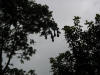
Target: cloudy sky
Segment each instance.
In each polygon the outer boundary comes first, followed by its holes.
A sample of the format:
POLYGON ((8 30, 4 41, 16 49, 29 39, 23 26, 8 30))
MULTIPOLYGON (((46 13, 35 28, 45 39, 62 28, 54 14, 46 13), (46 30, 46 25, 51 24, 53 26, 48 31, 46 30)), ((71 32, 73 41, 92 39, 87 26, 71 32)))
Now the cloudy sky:
MULTIPOLYGON (((48 8, 53 11, 53 16, 55 20, 60 28, 60 29, 65 25, 71 25, 73 24, 73 20, 72 20, 74 16, 80 16, 82 18, 82 22, 83 24, 86 19, 91 20, 93 20, 95 16, 96 13, 100 13, 100 0, 37 0, 35 1, 42 4, 46 4, 50 7, 48 8)), ((36 47, 37 51, 35 55, 33 55, 32 59, 31 57, 31 61, 27 62, 26 61, 24 65, 17 64, 19 63, 17 62, 14 63, 19 65, 16 66, 19 66, 23 68, 24 67, 25 69, 29 69, 33 68, 35 69, 37 74, 40 75, 53 75, 49 72, 51 71, 50 68, 49 58, 52 57, 54 57, 58 55, 59 53, 64 52, 69 49, 68 48, 68 47, 65 40, 63 34, 64 36, 63 32, 60 37, 59 38, 55 38, 55 42, 53 43, 51 40, 51 39, 46 40, 42 37, 38 37, 38 35, 33 35, 29 37, 33 37, 35 39, 36 43, 34 47, 35 49, 36 47)), ((62 32, 64 31, 60 31, 62 32)))

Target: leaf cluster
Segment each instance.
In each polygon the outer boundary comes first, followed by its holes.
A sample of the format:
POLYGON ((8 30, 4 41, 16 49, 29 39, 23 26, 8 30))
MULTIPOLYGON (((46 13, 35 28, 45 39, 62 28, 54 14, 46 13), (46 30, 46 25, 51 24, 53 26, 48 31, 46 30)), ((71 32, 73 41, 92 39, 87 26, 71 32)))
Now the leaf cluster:
POLYGON ((69 46, 71 50, 61 54, 55 58, 51 58, 50 61, 51 59, 51 67, 53 68, 51 68, 53 72, 53 75, 67 75, 65 74, 72 75, 99 75, 100 73, 100 66, 99 62, 100 58, 100 35, 99 37, 100 33, 100 15, 98 14, 96 14, 95 20, 95 24, 93 21, 90 21, 90 22, 86 20, 85 26, 86 24, 87 26, 87 30, 82 30, 82 26, 80 24, 80 18, 76 16, 73 20, 74 20, 74 26, 64 26, 63 30, 65 31, 65 37, 68 44, 69 42, 69 46), (68 57, 67 58, 67 59, 64 58, 68 57))

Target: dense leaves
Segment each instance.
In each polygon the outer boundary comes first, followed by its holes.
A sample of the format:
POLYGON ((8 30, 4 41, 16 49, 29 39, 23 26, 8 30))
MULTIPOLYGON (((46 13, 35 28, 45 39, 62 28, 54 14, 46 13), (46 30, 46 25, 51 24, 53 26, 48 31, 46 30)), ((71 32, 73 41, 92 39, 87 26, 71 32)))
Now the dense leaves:
POLYGON ((30 70, 27 72, 22 69, 18 69, 16 68, 10 69, 8 68, 6 73, 4 74, 6 75, 10 75, 8 74, 13 75, 36 75, 34 70, 30 70))
POLYGON ((95 19, 95 23, 92 21, 90 21, 90 22, 86 20, 85 26, 86 24, 87 26, 87 30, 83 30, 81 25, 80 24, 80 17, 76 16, 75 16, 73 20, 74 20, 74 26, 64 26, 63 30, 65 31, 65 37, 68 43, 69 43, 70 51, 68 51, 65 53, 60 54, 60 55, 55 58, 51 58, 50 61, 51 61, 51 65, 53 73, 53 75, 68 75, 66 74, 71 75, 100 75, 100 63, 99 65, 100 61, 99 62, 100 58, 100 15, 98 14, 97 13, 95 19))
POLYGON ((21 0, 0 0, 0 75, 2 75, 8 72, 7 70, 8 66, 10 70, 10 62, 13 57, 15 55, 20 59, 21 63, 24 63, 24 59, 27 60, 29 60, 31 55, 32 56, 35 52, 36 50, 32 48, 30 44, 34 44, 34 39, 28 39, 28 35, 36 33, 40 33, 40 36, 44 36, 47 40, 47 36, 50 35, 53 42, 55 36, 59 36, 59 27, 58 29, 57 25, 52 17, 52 12, 50 11, 49 10, 48 6, 46 5, 37 4, 35 1, 21 0), (2 65, 3 61, 3 57, 1 56, 4 54, 7 56, 8 60, 6 63, 6 65, 2 65))
POLYGON ((64 75, 69 74, 67 75, 72 75, 74 71, 74 67, 73 69, 75 63, 75 59, 72 54, 68 51, 64 53, 60 53, 60 55, 58 57, 54 58, 50 58, 50 62, 52 65, 51 64, 52 69, 51 67, 53 74, 54 75, 64 75))

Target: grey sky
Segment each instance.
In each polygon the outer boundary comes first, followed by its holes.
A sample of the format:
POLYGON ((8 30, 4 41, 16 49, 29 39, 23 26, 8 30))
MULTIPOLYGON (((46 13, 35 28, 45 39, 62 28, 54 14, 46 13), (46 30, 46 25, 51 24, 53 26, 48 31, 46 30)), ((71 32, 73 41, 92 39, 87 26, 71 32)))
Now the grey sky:
POLYGON ((96 13, 98 13, 100 9, 99 8, 100 4, 100 0, 35 0, 40 3, 49 5, 50 10, 54 11, 53 12, 53 17, 54 17, 56 22, 58 23, 60 27, 62 27, 67 24, 69 25, 73 23, 72 22, 73 16, 81 16, 83 20, 88 19, 90 19, 94 17, 96 13))
MULTIPOLYGON (((87 19, 92 20, 94 17, 96 13, 100 13, 100 0, 36 0, 36 2, 43 4, 47 4, 49 6, 50 10, 54 11, 53 12, 53 16, 55 20, 58 24, 58 25, 61 29, 64 25, 72 25, 73 23, 72 19, 73 19, 74 16, 80 16, 82 18, 82 22, 86 20, 87 19)), ((35 55, 33 55, 32 59, 31 57, 31 61, 27 62, 26 61, 24 65, 17 64, 19 63, 17 62, 14 63, 19 65, 16 66, 24 67, 25 69, 29 69, 34 68, 36 71, 38 75, 51 75, 50 72, 50 67, 49 58, 52 57, 57 56, 59 53, 64 52, 68 49, 67 44, 66 46, 66 42, 63 35, 65 34, 60 34, 62 35, 58 38, 56 38, 54 43, 52 43, 51 39, 46 40, 42 37, 35 36, 35 35, 29 37, 33 37, 37 43, 36 43, 34 47, 38 50, 37 51, 35 55)))

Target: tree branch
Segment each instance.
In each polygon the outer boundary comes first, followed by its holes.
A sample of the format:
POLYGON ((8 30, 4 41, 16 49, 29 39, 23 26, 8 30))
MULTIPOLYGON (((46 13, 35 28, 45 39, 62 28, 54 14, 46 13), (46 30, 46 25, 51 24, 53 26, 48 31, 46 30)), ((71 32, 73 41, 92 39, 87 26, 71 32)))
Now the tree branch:
POLYGON ((14 50, 13 50, 10 55, 7 63, 4 69, 3 68, 3 73, 5 73, 7 69, 7 68, 10 63, 13 53, 14 50))
MULTIPOLYGON (((13 45, 13 50, 11 52, 10 56, 9 57, 8 61, 4 69, 3 69, 3 75, 6 72, 7 69, 9 64, 10 64, 11 59, 16 48, 16 40, 15 39, 16 38, 16 33, 14 39, 15 41, 13 45)), ((17 33, 17 30, 15 26, 15 29, 17 33)), ((15 24, 16 24, 17 22, 15 24)), ((17 25, 16 25, 17 26, 17 25)))

